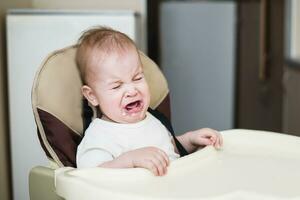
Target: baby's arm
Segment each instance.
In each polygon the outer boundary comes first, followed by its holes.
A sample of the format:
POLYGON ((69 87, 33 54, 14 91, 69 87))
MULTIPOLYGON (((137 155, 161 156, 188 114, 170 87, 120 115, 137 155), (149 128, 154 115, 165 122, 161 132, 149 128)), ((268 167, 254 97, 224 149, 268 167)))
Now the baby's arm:
MULTIPOLYGON (((212 145, 216 148, 220 148, 222 146, 223 142, 221 134, 217 131, 209 128, 204 128, 202 129, 197 130, 193 131, 190 131, 186 133, 176 137, 179 141, 185 148, 188 152, 189 153, 196 151, 199 147, 203 146, 212 145)), ((178 151, 175 144, 175 149, 178 153, 178 151)))
POLYGON ((154 175, 162 176, 162 175, 166 174, 167 170, 167 166, 169 165, 169 159, 166 153, 158 148, 154 147, 147 147, 138 149, 130 151, 129 151, 110 161, 105 162, 99 165, 99 167, 116 168, 130 168, 139 167, 148 169, 154 173, 154 175))

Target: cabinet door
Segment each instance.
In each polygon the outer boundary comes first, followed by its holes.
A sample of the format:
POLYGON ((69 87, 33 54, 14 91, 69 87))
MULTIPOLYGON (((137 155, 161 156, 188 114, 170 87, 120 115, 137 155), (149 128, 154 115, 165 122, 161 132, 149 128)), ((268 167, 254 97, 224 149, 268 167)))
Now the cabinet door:
POLYGON ((283 0, 270 1, 262 0, 255 0, 251 1, 239 1, 238 5, 239 30, 238 30, 237 77, 237 128, 243 128, 274 131, 277 132, 282 132, 282 98, 283 94, 282 85, 282 79, 284 60, 284 29, 283 22, 284 18, 283 13, 284 9, 283 0))

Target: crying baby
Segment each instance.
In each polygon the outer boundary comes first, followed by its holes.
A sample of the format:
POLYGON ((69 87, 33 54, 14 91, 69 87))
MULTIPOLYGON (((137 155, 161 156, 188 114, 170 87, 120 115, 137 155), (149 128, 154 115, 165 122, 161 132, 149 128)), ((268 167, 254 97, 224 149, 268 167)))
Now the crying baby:
POLYGON ((178 147, 178 142, 185 152, 191 153, 195 151, 201 146, 212 145, 218 148, 222 145, 222 138, 219 132, 212 129, 206 128, 188 132, 179 136, 173 137, 165 126, 155 117, 148 111, 150 100, 150 94, 148 85, 145 78, 139 52, 134 42, 126 35, 118 31, 105 27, 99 27, 88 30, 84 33, 78 41, 76 57, 76 61, 80 71, 82 80, 84 84, 82 87, 82 93, 92 106, 96 107, 101 111, 102 115, 93 120, 86 131, 82 140, 77 150, 77 168, 90 167, 127 168, 139 167, 148 169, 156 175, 160 176, 166 174, 169 162, 180 157, 178 147))

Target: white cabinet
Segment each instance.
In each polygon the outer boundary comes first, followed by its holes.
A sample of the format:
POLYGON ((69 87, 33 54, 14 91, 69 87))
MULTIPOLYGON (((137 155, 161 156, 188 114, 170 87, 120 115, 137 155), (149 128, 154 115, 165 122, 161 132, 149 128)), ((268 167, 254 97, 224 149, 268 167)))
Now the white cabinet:
POLYGON ((10 128, 10 134, 12 165, 13 187, 13 195, 15 200, 25 200, 29 199, 28 188, 28 175, 31 168, 36 165, 44 165, 48 163, 45 155, 40 146, 37 135, 37 131, 31 107, 31 89, 35 73, 45 57, 52 51, 75 43, 83 31, 92 26, 99 25, 106 25, 123 32, 136 41, 138 45, 142 45, 145 41, 140 41, 140 37, 136 31, 140 23, 138 14, 130 11, 111 11, 75 12, 65 11, 19 10, 13 10, 8 13, 7 18, 7 37, 8 59, 8 79, 10 128))

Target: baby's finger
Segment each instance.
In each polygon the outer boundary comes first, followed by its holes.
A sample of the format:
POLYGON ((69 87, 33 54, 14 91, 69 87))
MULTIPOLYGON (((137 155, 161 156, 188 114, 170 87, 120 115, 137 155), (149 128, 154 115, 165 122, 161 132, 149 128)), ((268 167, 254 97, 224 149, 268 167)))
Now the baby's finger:
POLYGON ((159 161, 161 166, 162 166, 163 172, 162 176, 163 175, 166 174, 167 170, 167 166, 169 165, 168 161, 169 162, 168 158, 165 158, 164 154, 161 154, 159 153, 155 155, 157 160, 159 161))
POLYGON ((160 149, 158 150, 160 151, 158 151, 160 155, 161 155, 164 160, 164 164, 165 162, 167 167, 168 166, 170 161, 169 162, 169 158, 168 155, 165 153, 166 152, 160 149))
POLYGON ((218 149, 219 147, 220 149, 220 141, 218 136, 216 139, 215 145, 214 143, 214 147, 218 149))
POLYGON ((216 131, 216 134, 218 138, 219 142, 220 146, 222 142, 222 136, 220 132, 216 131))
POLYGON ((152 160, 148 159, 150 160, 146 160, 143 165, 143 167, 149 170, 156 176, 160 175, 159 174, 158 170, 155 164, 152 160))
POLYGON ((214 132, 210 131, 205 131, 207 132, 202 132, 201 135, 203 138, 210 138, 214 136, 214 132))
POLYGON ((217 142, 219 138, 220 134, 218 131, 214 130, 213 131, 213 136, 211 136, 215 138, 215 142, 217 142))
POLYGON ((157 170, 159 176, 161 176, 165 174, 164 165, 160 159, 156 158, 156 156, 154 156, 151 160, 154 164, 157 170))
POLYGON ((223 145, 223 139, 222 134, 218 135, 221 137, 219 137, 220 143, 220 147, 224 146, 223 145))
POLYGON ((200 145, 211 145, 215 142, 211 139, 213 138, 201 138, 199 142, 200 145))
POLYGON ((217 139, 217 135, 212 135, 210 138, 210 139, 213 143, 213 145, 216 143, 217 139))

